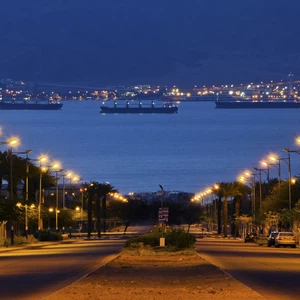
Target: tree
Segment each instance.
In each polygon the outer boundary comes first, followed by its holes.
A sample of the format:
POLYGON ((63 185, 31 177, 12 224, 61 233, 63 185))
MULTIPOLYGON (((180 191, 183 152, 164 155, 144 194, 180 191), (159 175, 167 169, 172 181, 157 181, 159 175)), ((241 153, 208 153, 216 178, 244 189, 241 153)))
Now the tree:
MULTIPOLYGON (((222 182, 218 184, 218 188, 216 191, 219 198, 218 201, 219 201, 218 210, 218 217, 220 214, 220 204, 222 200, 220 199, 224 198, 223 203, 223 231, 224 237, 227 237, 228 233, 227 225, 228 221, 228 201, 230 197, 238 196, 242 195, 239 189, 240 187, 239 183, 237 182, 222 182)), ((219 217, 218 219, 218 227, 219 225, 219 217)), ((218 229, 218 234, 219 232, 219 227, 218 229)))
POLYGON ((109 183, 104 183, 92 182, 89 187, 88 189, 89 193, 88 206, 88 236, 90 236, 91 225, 92 217, 92 207, 93 199, 96 198, 96 211, 97 225, 98 237, 102 236, 101 235, 101 222, 100 205, 100 201, 102 202, 102 206, 103 228, 103 232, 106 232, 106 199, 109 194, 119 192, 109 183))
MULTIPOLYGON (((251 193, 251 189, 246 185, 245 184, 240 182, 236 182, 237 187, 240 193, 239 195, 236 195, 234 199, 235 209, 234 219, 239 219, 241 207, 241 203, 242 199, 243 199, 251 193)), ((238 222, 234 222, 235 226, 235 236, 237 236, 239 235, 238 228, 239 230, 239 226, 238 222)))

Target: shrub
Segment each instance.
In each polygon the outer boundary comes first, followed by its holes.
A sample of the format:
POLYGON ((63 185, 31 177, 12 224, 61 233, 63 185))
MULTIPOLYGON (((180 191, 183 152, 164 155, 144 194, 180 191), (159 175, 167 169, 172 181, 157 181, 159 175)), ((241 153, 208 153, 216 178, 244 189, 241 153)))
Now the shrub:
POLYGON ((138 247, 142 244, 144 245, 148 245, 152 247, 158 246, 159 244, 159 237, 162 236, 157 233, 152 233, 150 234, 145 234, 138 237, 132 238, 128 240, 127 241, 125 247, 138 247))
MULTIPOLYGON (((196 237, 191 234, 187 233, 182 229, 178 229, 180 230, 175 230, 169 231, 164 235, 165 239, 165 243, 168 248, 177 251, 193 247, 196 241, 196 237)), ((125 247, 130 247, 137 248, 142 246, 140 245, 155 247, 159 246, 159 240, 162 236, 162 233, 158 231, 154 231, 153 233, 143 235, 127 240, 125 247)))
POLYGON ((177 229, 179 230, 172 230, 174 231, 167 232, 165 239, 167 247, 168 246, 173 246, 176 251, 193 247, 196 241, 196 239, 194 235, 187 233, 182 229, 177 229))
POLYGON ((61 233, 52 232, 51 231, 49 236, 49 232, 46 230, 39 232, 35 233, 35 237, 41 241, 56 241, 63 240, 63 237, 61 233))
MULTIPOLYGON (((37 243, 39 241, 32 235, 28 235, 28 236, 27 240, 25 236, 14 236, 14 245, 21 245, 37 243)), ((7 247, 11 246, 11 238, 5 238, 7 239, 3 240, 3 245, 7 247)))

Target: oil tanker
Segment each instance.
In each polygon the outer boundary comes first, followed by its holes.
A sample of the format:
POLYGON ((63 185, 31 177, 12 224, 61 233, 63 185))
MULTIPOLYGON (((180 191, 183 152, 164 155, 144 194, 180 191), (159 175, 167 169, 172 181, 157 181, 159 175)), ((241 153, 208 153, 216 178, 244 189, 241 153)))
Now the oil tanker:
POLYGON ((118 106, 116 101, 114 101, 114 103, 113 107, 111 107, 104 105, 100 106, 101 110, 100 113, 103 114, 157 114, 171 114, 178 113, 178 106, 174 104, 171 102, 166 102, 161 106, 156 106, 154 101, 152 101, 151 105, 147 106, 143 106, 141 101, 140 100, 138 105, 130 105, 128 100, 127 102, 126 100, 126 104, 122 106, 118 106))
POLYGON ((0 101, 0 110, 57 110, 61 109, 63 105, 59 102, 45 101, 26 101, 22 102, 14 101, 2 101, 4 100, 0 101))
POLYGON ((215 104, 215 108, 228 109, 276 109, 291 109, 300 108, 300 102, 295 100, 294 101, 290 100, 284 101, 258 101, 243 100, 239 101, 216 101, 215 104))

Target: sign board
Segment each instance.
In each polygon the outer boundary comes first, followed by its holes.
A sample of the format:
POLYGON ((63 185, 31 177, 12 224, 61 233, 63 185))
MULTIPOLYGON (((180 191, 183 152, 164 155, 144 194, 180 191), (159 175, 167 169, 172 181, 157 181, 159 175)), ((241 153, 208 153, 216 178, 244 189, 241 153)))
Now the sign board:
POLYGON ((162 207, 164 208, 159 208, 158 217, 158 222, 161 223, 167 223, 168 221, 169 212, 169 208, 167 207, 162 207))

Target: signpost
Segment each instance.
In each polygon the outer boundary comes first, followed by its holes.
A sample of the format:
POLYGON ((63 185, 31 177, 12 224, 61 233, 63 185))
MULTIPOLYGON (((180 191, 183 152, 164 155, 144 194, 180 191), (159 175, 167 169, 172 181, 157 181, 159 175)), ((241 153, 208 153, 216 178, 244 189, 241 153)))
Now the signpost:
POLYGON ((167 207, 161 207, 163 208, 159 208, 158 217, 158 223, 161 224, 166 224, 168 222, 169 208, 167 207))

